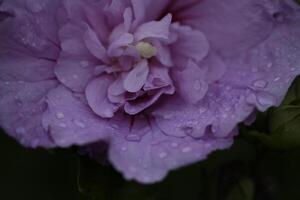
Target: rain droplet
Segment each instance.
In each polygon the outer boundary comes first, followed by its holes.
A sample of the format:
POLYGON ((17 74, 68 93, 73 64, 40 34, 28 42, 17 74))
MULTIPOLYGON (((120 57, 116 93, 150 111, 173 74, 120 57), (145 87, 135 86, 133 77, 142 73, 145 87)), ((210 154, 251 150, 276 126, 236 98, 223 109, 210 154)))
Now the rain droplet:
POLYGON ((56 118, 59 119, 63 119, 65 117, 63 113, 61 112, 57 112, 56 114, 56 118))
POLYGON ((78 120, 74 120, 74 124, 79 127, 81 128, 85 128, 86 126, 82 121, 78 120))
POLYGON ((201 82, 198 80, 197 79, 194 83, 194 89, 196 90, 200 90, 201 88, 201 82))
POLYGON ((272 95, 265 93, 258 93, 257 96, 257 100, 260 105, 265 106, 271 106, 276 104, 276 100, 272 95))
POLYGON ((126 136, 126 139, 130 141, 140 141, 141 139, 139 135, 135 134, 130 134, 126 136))
POLYGON ((178 143, 176 142, 172 142, 171 145, 171 147, 175 148, 178 147, 178 143))
POLYGON ((272 64, 271 62, 267 64, 267 68, 271 68, 273 66, 273 62, 272 64))
POLYGON ((59 123, 58 126, 62 128, 66 128, 68 126, 64 123, 59 123))
POLYGON ((73 77, 73 79, 78 79, 78 75, 74 74, 73 77))
POLYGON ((268 84, 268 82, 264 80, 257 80, 253 83, 253 87, 254 86, 258 88, 265 88, 268 84))
POLYGON ((168 154, 165 152, 161 152, 158 154, 159 158, 163 158, 162 159, 167 157, 168 154))
POLYGON ((277 82, 281 79, 280 77, 276 77, 276 78, 272 81, 277 82))
POLYGON ((200 115, 201 114, 207 111, 207 108, 203 107, 202 106, 199 110, 200 115))
POLYGON ((184 147, 182 150, 183 153, 187 153, 191 151, 191 147, 184 147))
POLYGON ((80 63, 81 67, 85 68, 88 67, 89 63, 88 61, 81 61, 80 63))
POLYGON ((121 151, 125 152, 126 150, 127 152, 127 147, 121 147, 121 151))

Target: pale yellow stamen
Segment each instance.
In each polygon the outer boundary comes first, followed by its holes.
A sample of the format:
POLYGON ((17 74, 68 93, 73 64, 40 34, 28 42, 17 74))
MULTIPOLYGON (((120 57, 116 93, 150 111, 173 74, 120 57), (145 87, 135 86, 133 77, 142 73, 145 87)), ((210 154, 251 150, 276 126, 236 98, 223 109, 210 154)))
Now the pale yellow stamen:
POLYGON ((149 43, 145 42, 138 42, 136 46, 137 51, 138 51, 143 58, 148 59, 156 55, 157 51, 157 49, 149 43))

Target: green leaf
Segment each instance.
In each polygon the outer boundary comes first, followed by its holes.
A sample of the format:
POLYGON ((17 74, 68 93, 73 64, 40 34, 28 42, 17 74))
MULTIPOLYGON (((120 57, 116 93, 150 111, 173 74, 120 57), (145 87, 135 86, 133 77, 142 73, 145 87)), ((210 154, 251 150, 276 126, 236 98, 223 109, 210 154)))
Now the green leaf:
MULTIPOLYGON (((299 106, 300 94, 300 76, 298 76, 293 82, 281 105, 283 106, 286 105, 294 105, 298 100, 298 104, 299 106)), ((300 0, 297 1, 300 2, 300 0)))
POLYGON ((287 131, 290 129, 290 126, 293 126, 293 123, 299 124, 300 126, 300 106, 288 105, 280 107, 277 109, 272 110, 270 115, 269 118, 269 129, 271 133, 272 135, 280 130, 287 131))
POLYGON ((227 200, 254 200, 254 184, 252 180, 248 178, 243 178, 245 179, 240 180, 233 188, 226 199, 227 200))

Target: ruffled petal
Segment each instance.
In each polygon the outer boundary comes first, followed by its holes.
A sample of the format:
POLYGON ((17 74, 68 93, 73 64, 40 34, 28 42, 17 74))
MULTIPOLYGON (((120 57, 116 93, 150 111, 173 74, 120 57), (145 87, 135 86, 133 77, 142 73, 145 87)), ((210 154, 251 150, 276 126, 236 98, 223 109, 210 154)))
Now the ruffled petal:
POLYGON ((102 43, 101 42, 98 38, 96 34, 93 30, 89 28, 85 33, 84 36, 84 41, 86 46, 92 55, 93 55, 97 58, 103 61, 105 61, 107 60, 106 55, 106 50, 102 43))
POLYGON ((179 57, 183 56, 184 57, 188 58, 193 59, 197 62, 201 61, 204 57, 206 57, 209 51, 210 47, 205 35, 200 31, 199 30, 195 30, 187 26, 182 26, 176 23, 175 23, 170 27, 172 27, 172 31, 174 31, 177 35, 177 40, 172 47, 172 52, 179 57))
POLYGON ((187 104, 183 101, 181 97, 175 96, 169 98, 164 102, 162 102, 154 108, 153 114, 160 129, 168 135, 180 137, 190 136, 196 138, 202 138, 208 133, 213 135, 216 137, 230 137, 230 133, 234 130, 237 124, 245 120, 254 110, 254 106, 248 104, 247 99, 250 94, 251 96, 251 91, 240 89, 235 89, 228 85, 215 85, 210 87, 210 89, 205 98, 195 105, 187 104))
POLYGON ((113 117, 114 113, 118 108, 118 106, 117 105, 110 102, 107 95, 109 86, 113 83, 113 78, 107 75, 103 75, 93 80, 87 87, 85 92, 88 103, 92 110, 98 115, 104 118, 109 118, 113 117))
POLYGON ((67 54, 63 53, 61 53, 60 57, 55 67, 55 74, 59 81, 67 87, 71 89, 76 92, 83 92, 85 89, 87 85, 92 79, 94 76, 94 69, 96 65, 97 60, 93 59, 94 58, 89 58, 77 56, 71 56, 67 54))
POLYGON ((189 61, 187 66, 186 67, 183 71, 174 71, 173 76, 174 80, 177 84, 178 91, 182 98, 186 100, 187 103, 191 104, 195 104, 201 100, 204 97, 208 90, 208 83, 204 80, 205 75, 205 71, 199 67, 195 62, 189 61))
POLYGON ((47 98, 48 107, 43 117, 43 127, 50 133, 51 137, 56 145, 60 147, 68 147, 72 145, 84 145, 90 143, 95 142, 101 139, 105 140, 112 129, 107 126, 107 121, 104 120, 93 114, 93 113, 87 105, 83 103, 80 99, 76 98, 72 92, 63 86, 60 86, 48 93, 47 98))
POLYGON ((232 144, 232 138, 220 139, 195 140, 191 138, 180 139, 166 136, 158 129, 153 125, 149 131, 139 142, 126 140, 122 137, 116 137, 111 141, 109 151, 109 158, 115 168, 121 172, 127 180, 135 180, 144 183, 154 183, 162 180, 167 174, 171 170, 205 159, 208 154, 215 150, 227 148, 232 144))
POLYGON ((129 72, 125 78, 124 83, 124 88, 129 92, 133 93, 138 91, 143 87, 146 82, 149 73, 149 69, 148 62, 145 60, 144 60, 139 63, 129 72))
POLYGON ((225 60, 228 69, 225 74, 222 81, 235 87, 242 87, 250 89, 252 91, 252 95, 248 99, 249 103, 256 106, 260 111, 264 111, 270 107, 279 105, 286 93, 290 85, 296 76, 300 74, 300 50, 299 46, 300 36, 300 23, 296 16, 300 14, 295 11, 287 10, 283 10, 282 13, 284 17, 283 20, 266 40, 255 47, 241 54, 237 57, 233 57, 225 60))
POLYGON ((248 49, 263 41, 273 30, 275 24, 272 20, 272 13, 268 13, 268 5, 275 4, 275 1, 264 1, 242 0, 244 1, 236 0, 229 0, 221 2, 218 0, 206 0, 195 3, 187 9, 183 10, 176 18, 182 19, 182 23, 189 25, 197 29, 202 30, 208 39, 213 49, 218 50, 224 56, 231 56, 248 49))
POLYGON ((55 146, 52 140, 47 131, 44 130, 42 126, 42 117, 44 112, 46 108, 46 104, 45 97, 49 91, 58 86, 56 81, 47 80, 49 81, 29 82, 24 82, 20 81, 16 82, 12 82, 6 81, 7 82, 0 81, 0 125, 9 135, 13 137, 24 146, 34 148, 39 147, 43 147, 50 148, 55 146))
POLYGON ((146 38, 151 38, 168 39, 169 34, 169 30, 172 18, 172 16, 171 14, 167 14, 162 20, 158 21, 153 21, 145 23, 139 26, 136 31, 134 35, 136 40, 138 41, 142 40, 146 38))

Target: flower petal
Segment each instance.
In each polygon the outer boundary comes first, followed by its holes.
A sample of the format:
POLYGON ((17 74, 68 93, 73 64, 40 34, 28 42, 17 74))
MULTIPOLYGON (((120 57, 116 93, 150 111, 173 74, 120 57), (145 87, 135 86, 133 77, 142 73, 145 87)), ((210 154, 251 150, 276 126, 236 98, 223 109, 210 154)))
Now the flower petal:
POLYGON ((0 81, 0 125, 9 135, 13 137, 24 146, 34 148, 39 147, 43 147, 50 148, 55 146, 52 140, 47 131, 44 130, 42 126, 42 117, 44 112, 46 108, 46 104, 45 97, 50 90, 54 89, 58 85, 57 81, 47 80, 48 81, 28 82, 17 81, 6 82, 0 81))
POLYGON ((109 118, 113 117, 114 113, 118 108, 118 106, 112 103, 108 100, 107 94, 109 86, 113 83, 113 80, 111 76, 105 75, 103 75, 95 79, 87 86, 86 91, 86 97, 89 105, 94 112, 98 115, 104 118, 109 118))
POLYGON ((148 62, 145 60, 143 60, 134 67, 127 75, 124 81, 124 86, 125 90, 126 90, 133 93, 138 91, 143 87, 146 82, 149 73, 149 69, 148 62))
POLYGON ((139 26, 136 31, 134 35, 136 40, 138 41, 142 40, 146 38, 153 38, 168 39, 169 34, 169 30, 172 18, 172 16, 171 14, 167 14, 162 20, 158 21, 153 21, 145 23, 139 26))
POLYGON ((91 53, 92 54, 97 58, 103 61, 105 61, 107 60, 106 55, 106 50, 102 43, 101 42, 98 38, 96 34, 93 30, 89 28, 84 35, 84 41, 86 46, 91 53))
POLYGON ((187 26, 182 26, 176 23, 172 24, 172 31, 176 32, 178 37, 177 42, 175 42, 172 48, 172 52, 178 56, 184 56, 184 57, 193 59, 197 62, 201 61, 204 57, 206 57, 209 51, 210 47, 205 35, 200 31, 199 30, 195 30, 187 26))
POLYGON ((46 130, 51 134, 51 137, 57 146, 62 147, 68 147, 72 145, 86 145, 84 144, 95 142, 101 139, 105 139, 112 130, 108 125, 106 121, 93 114, 89 107, 84 103, 80 99, 76 98, 72 92, 63 86, 59 86, 59 87, 49 93, 47 97, 48 108, 43 117, 43 125, 46 130))
POLYGON ((110 144, 109 157, 115 168, 121 172, 127 180, 135 180, 142 183, 148 184, 157 182, 162 180, 167 174, 171 170, 205 159, 208 154, 215 150, 228 148, 232 143, 232 138, 222 139, 195 140, 191 138, 180 139, 166 136, 154 126, 148 132, 139 142, 125 140, 122 138, 114 138, 110 144))
POLYGON ((173 75, 174 79, 174 80, 177 84, 178 91, 182 98, 186 100, 186 102, 191 104, 195 104, 198 102, 204 97, 208 90, 208 83, 204 80, 205 75, 205 71, 199 67, 195 62, 189 61, 187 66, 186 67, 183 71, 174 71, 173 75))

